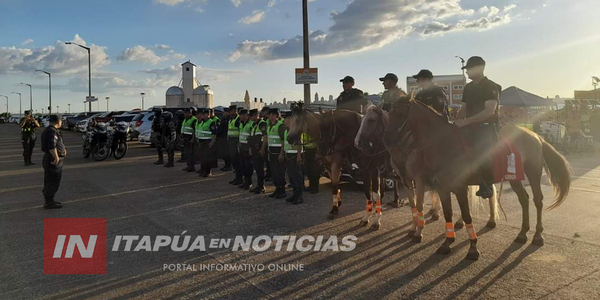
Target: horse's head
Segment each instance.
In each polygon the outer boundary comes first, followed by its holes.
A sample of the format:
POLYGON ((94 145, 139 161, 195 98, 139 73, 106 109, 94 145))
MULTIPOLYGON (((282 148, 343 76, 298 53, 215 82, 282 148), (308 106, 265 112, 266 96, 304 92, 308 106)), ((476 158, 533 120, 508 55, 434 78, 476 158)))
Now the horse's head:
POLYGON ((292 116, 290 117, 288 135, 288 143, 292 144, 296 144, 300 142, 301 134, 308 131, 308 121, 306 120, 307 116, 307 112, 301 107, 294 107, 292 111, 292 116))
POLYGON ((391 110, 389 114, 389 120, 388 125, 385 129, 383 139, 385 144, 388 149, 398 144, 402 131, 407 129, 405 129, 407 122, 412 101, 409 97, 402 97, 392 105, 391 110))
POLYGON ((364 117, 362 119, 360 127, 354 141, 356 147, 362 150, 371 150, 375 138, 382 137, 383 130, 384 130, 388 121, 388 117, 384 111, 379 106, 371 105, 366 108, 364 117))

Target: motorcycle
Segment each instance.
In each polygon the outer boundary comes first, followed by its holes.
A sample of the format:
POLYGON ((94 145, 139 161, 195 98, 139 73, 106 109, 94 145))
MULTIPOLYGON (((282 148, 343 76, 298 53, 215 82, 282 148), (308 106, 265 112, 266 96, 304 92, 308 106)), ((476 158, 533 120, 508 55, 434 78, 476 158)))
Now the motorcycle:
POLYGON ((129 134, 129 127, 127 122, 120 122, 116 124, 115 129, 110 135, 111 145, 111 152, 115 159, 119 160, 123 158, 128 150, 128 146, 127 141, 129 134))
POLYGON ((95 127, 87 131, 83 136, 84 143, 83 146, 83 154, 86 159, 91 155, 97 161, 102 161, 106 159, 111 153, 112 138, 112 134, 107 129, 105 123, 98 123, 95 127))

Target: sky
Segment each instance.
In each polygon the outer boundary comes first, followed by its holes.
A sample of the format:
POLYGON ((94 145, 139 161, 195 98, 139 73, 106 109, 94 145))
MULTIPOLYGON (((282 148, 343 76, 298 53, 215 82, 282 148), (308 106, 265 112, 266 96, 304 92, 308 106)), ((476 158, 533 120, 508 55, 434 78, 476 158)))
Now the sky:
MULTIPOLYGON (((295 84, 294 68, 302 67, 302 5, 300 0, 108 0, 98 1, 64 0, 60 1, 0 0, 0 95, 9 95, 9 111, 19 112, 18 91, 23 95, 23 109, 29 109, 29 89, 21 82, 33 85, 33 108, 39 112, 48 106, 48 77, 34 70, 42 69, 52 73, 52 103, 54 111, 66 112, 70 104, 71 112, 82 111, 88 91, 88 73, 87 52, 81 48, 63 43, 71 41, 91 47, 92 77, 92 94, 102 100, 92 108, 106 110, 106 97, 110 97, 110 109, 126 110, 141 107, 140 93, 145 93, 145 106, 164 105, 166 89, 179 83, 182 63, 189 60, 198 66, 197 74, 201 84, 210 85, 214 92, 215 105, 227 105, 232 101, 241 101, 247 89, 252 97, 264 98, 265 102, 302 99, 304 87, 295 84)), ((486 75, 505 88, 515 86, 544 97, 573 97, 573 90, 592 90, 591 76, 600 76, 600 20, 597 16, 598 0, 309 0, 309 18, 311 66, 319 69, 319 84, 312 85, 312 92, 324 97, 337 96, 341 90, 340 79, 349 74, 356 79, 356 87, 368 93, 380 93, 384 90, 378 78, 391 71, 400 77, 399 87, 406 88, 406 78, 425 68, 438 75, 461 74, 460 62, 456 57, 482 56, 487 62, 486 75)), ((5 99, 0 96, 0 111, 6 111, 5 99)))

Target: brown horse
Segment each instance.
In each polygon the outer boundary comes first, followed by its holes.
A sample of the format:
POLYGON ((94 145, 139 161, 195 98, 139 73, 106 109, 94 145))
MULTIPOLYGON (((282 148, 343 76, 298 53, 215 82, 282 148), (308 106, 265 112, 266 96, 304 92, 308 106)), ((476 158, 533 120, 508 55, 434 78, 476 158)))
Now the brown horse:
MULTIPOLYGON (((441 254, 448 254, 455 237, 452 219, 451 193, 455 194, 460 206, 462 216, 469 234, 471 245, 467 258, 476 259, 480 256, 477 247, 477 237, 469 210, 467 195, 468 185, 478 185, 477 167, 482 163, 473 160, 473 154, 463 142, 461 129, 447 122, 423 103, 405 98, 394 105, 391 112, 390 122, 384 135, 385 145, 396 145, 410 136, 413 141, 412 147, 405 150, 419 152, 423 158, 418 165, 424 174, 425 184, 433 186, 438 192, 442 202, 446 224, 446 239, 437 252, 441 254)), ((537 225, 532 244, 543 245, 544 241, 542 234, 543 229, 542 222, 543 196, 540 185, 542 169, 546 170, 557 194, 555 202, 549 208, 557 208, 565 200, 570 188, 570 166, 564 157, 536 134, 526 129, 516 126, 507 126, 501 129, 500 135, 503 139, 511 142, 521 155, 523 167, 533 192, 533 200, 537 210, 537 225)), ((514 242, 525 243, 529 229, 529 197, 521 181, 510 181, 510 185, 517 195, 523 211, 522 229, 514 242)), ((503 146, 498 143, 489 155, 503 146)))
POLYGON ((375 202, 376 219, 373 225, 374 229, 381 229, 380 217, 381 213, 380 185, 378 169, 381 165, 385 156, 385 149, 381 140, 380 145, 380 156, 374 156, 359 150, 353 144, 361 123, 361 115, 355 112, 344 110, 329 111, 322 114, 317 114, 309 110, 295 108, 292 115, 288 135, 288 143, 297 143, 300 139, 301 133, 306 132, 318 146, 318 153, 324 164, 331 180, 332 190, 332 208, 328 215, 331 220, 338 215, 341 202, 341 193, 339 185, 341 170, 345 160, 356 162, 365 174, 364 186, 366 199, 375 202))

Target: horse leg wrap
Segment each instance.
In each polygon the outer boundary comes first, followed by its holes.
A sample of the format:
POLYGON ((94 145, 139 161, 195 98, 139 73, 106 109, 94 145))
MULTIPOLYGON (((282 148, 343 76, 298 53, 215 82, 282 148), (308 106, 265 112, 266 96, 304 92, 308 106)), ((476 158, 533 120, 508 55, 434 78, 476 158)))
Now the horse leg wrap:
POLYGON ((472 223, 470 224, 465 224, 467 231, 471 240, 477 240, 477 235, 473 224, 472 223))
POLYGON ((446 238, 450 239, 454 239, 455 237, 455 233, 454 224, 451 222, 447 222, 446 225, 446 238))
POLYGON ((366 205, 366 212, 370 213, 371 211, 372 213, 372 202, 371 200, 367 200, 366 205))
POLYGON ((413 210, 412 211, 413 223, 417 224, 418 218, 418 211, 416 207, 411 209, 413 210))
POLYGON ((341 202, 341 198, 339 190, 338 189, 338 193, 337 194, 333 194, 332 199, 332 203, 334 207, 338 207, 339 206, 339 202, 341 202))
POLYGON ((418 226, 420 229, 424 228, 425 222, 424 213, 422 212, 418 212, 417 217, 417 222, 418 226))

